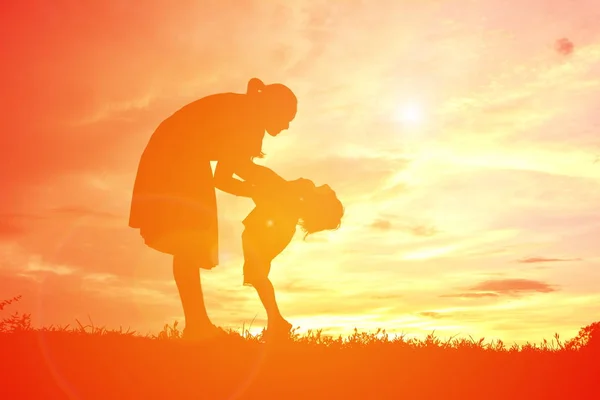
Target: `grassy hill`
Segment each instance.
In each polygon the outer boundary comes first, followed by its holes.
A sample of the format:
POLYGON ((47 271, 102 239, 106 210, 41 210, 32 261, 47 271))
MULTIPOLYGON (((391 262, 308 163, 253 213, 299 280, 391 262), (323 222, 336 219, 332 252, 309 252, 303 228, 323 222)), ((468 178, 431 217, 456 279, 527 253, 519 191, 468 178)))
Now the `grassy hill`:
MULTIPOLYGON (((15 313, 0 322, 0 399, 372 399, 600 399, 600 322, 581 329, 577 337, 563 342, 557 335, 551 342, 507 347, 501 342, 486 343, 482 340, 456 339, 441 341, 432 334, 423 340, 391 338, 383 332, 367 333, 355 332, 352 336, 332 338, 313 331, 303 336, 295 333, 286 343, 264 343, 262 337, 230 331, 226 337, 211 342, 191 343, 181 339, 177 326, 166 326, 158 335, 144 336, 131 332, 111 331, 91 326, 31 329, 28 316, 15 313)), ((2 302, 0 309, 10 303, 2 302)))

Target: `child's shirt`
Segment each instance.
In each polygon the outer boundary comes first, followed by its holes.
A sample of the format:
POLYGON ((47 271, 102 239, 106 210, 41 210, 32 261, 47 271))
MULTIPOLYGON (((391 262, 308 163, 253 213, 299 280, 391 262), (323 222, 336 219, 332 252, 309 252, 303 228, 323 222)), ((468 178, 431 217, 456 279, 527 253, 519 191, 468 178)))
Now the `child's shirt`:
POLYGON ((273 196, 262 196, 258 199, 254 199, 256 206, 242 222, 248 228, 254 227, 271 226, 296 226, 300 217, 300 211, 301 199, 293 195, 286 191, 278 192, 273 196))
POLYGON ((273 196, 261 196, 254 199, 256 206, 243 221, 245 228, 242 237, 245 258, 247 262, 269 263, 288 246, 295 234, 300 214, 301 199, 295 196, 290 195, 290 192, 282 191, 273 196))

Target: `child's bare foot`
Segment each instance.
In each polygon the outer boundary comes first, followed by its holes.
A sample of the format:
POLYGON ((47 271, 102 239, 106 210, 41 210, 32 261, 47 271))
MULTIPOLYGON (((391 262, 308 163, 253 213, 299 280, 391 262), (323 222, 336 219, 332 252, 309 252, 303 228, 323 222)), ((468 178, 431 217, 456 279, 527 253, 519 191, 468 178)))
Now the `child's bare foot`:
POLYGON ((292 329, 293 325, 284 319, 282 319, 276 322, 269 322, 267 328, 266 332, 266 336, 270 338, 288 338, 292 329))

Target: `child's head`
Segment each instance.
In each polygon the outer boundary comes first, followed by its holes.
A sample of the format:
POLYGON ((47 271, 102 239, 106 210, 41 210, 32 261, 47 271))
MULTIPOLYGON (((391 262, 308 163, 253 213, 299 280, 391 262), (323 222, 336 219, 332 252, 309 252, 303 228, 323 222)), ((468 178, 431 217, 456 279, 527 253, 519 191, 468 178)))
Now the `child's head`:
POLYGON ((341 224, 341 220, 344 214, 344 208, 341 202, 337 197, 335 192, 327 185, 323 185, 315 188, 311 193, 304 196, 304 203, 300 218, 300 225, 307 237, 310 234, 326 230, 335 230, 339 228, 341 224))
POLYGON ((278 83, 266 85, 258 78, 252 78, 248 83, 247 90, 247 94, 254 96, 258 99, 262 110, 264 110, 264 118, 265 130, 272 136, 276 136, 282 131, 288 129, 291 121, 295 118, 297 110, 297 99, 293 92, 286 86, 278 83))

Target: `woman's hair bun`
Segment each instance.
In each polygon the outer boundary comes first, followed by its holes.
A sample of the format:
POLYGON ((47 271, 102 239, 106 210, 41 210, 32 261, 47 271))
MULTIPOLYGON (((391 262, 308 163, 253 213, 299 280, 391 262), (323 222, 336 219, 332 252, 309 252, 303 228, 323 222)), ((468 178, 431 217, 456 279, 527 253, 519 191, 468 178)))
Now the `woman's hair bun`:
POLYGON ((251 78, 248 83, 247 88, 247 94, 257 94, 263 90, 265 86, 265 85, 260 79, 256 78, 251 78))

